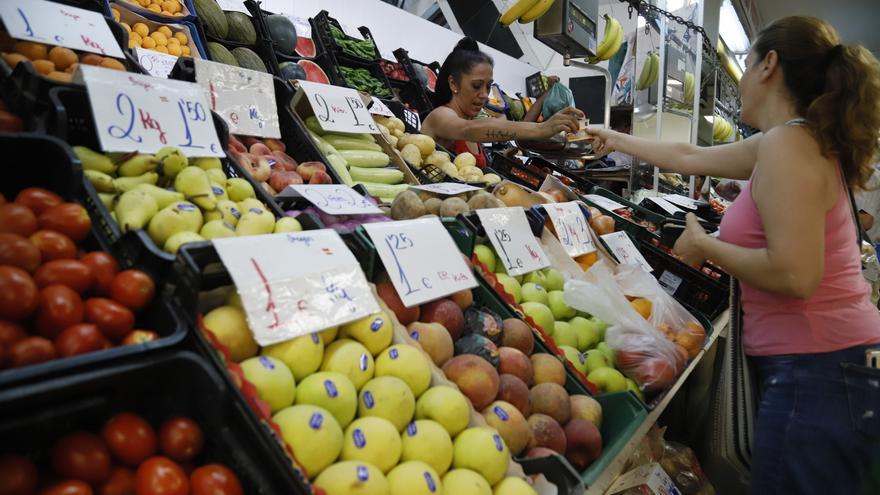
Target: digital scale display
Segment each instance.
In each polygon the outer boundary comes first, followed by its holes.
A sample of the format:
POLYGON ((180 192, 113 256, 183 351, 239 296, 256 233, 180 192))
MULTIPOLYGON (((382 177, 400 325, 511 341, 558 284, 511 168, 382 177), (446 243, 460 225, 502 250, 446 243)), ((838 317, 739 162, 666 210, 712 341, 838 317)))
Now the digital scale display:
POLYGON ((596 26, 578 6, 573 3, 569 3, 569 18, 588 33, 593 34, 595 31, 596 26))

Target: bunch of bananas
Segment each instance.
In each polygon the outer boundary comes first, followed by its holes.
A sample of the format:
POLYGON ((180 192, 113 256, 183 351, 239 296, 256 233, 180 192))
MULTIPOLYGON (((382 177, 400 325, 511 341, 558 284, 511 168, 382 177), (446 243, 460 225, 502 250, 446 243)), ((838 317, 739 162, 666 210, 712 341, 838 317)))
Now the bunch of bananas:
POLYGON ((725 142, 731 139, 736 133, 736 128, 726 119, 716 114, 713 121, 713 141, 717 143, 725 142))
POLYGON ((624 35, 622 27, 620 23, 617 19, 605 14, 605 29, 602 42, 598 45, 596 56, 587 58, 586 61, 592 64, 609 59, 615 55, 621 47, 624 40, 624 35))
POLYGON ((660 60, 659 56, 656 52, 651 51, 641 69, 636 86, 636 89, 640 91, 655 85, 659 77, 660 67, 659 68, 660 60))
POLYGON ((689 72, 685 72, 684 89, 684 103, 688 105, 693 101, 695 88, 695 79, 693 73, 689 72))
POLYGON ((518 0, 516 4, 509 8, 500 18, 500 23, 504 26, 508 26, 518 20, 522 25, 533 21, 540 17, 548 11, 553 4, 555 0, 518 0))

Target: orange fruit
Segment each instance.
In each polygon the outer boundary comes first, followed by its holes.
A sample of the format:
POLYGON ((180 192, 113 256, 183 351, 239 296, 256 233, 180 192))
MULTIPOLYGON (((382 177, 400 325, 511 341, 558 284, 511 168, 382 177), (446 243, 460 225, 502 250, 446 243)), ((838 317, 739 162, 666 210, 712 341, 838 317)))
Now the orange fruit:
POLYGON ((166 35, 160 31, 156 31, 152 33, 149 36, 155 40, 157 46, 166 46, 168 41, 166 35))
POLYGON ((55 64, 49 60, 36 60, 32 62, 34 67, 38 73, 45 75, 55 71, 55 64))
POLYGON ((598 256, 597 252, 594 252, 582 255, 575 258, 575 260, 582 269, 582 270, 586 271, 598 260, 598 256))
POLYGON ((169 44, 166 48, 168 52, 169 55, 177 56, 181 56, 182 54, 182 50, 180 45, 178 44, 169 44))
POLYGON ((168 48, 165 46, 156 46, 154 49, 154 50, 159 52, 168 54, 168 48))
POLYGON ((180 54, 183 56, 189 56, 191 55, 191 51, 190 47, 186 45, 182 45, 181 48, 182 53, 180 54))
POLYGON ((141 46, 146 49, 153 49, 157 46, 156 41, 153 37, 149 36, 145 36, 141 42, 141 46))
POLYGON ((147 25, 143 23, 137 23, 132 26, 132 30, 143 38, 149 36, 150 33, 147 25))
POLYGON ((3 53, 2 56, 4 60, 11 68, 15 68, 19 62, 26 61, 30 60, 26 56, 19 53, 3 53))
POLYGON ((161 7, 157 4, 151 4, 148 6, 148 10, 159 13, 161 13, 161 7))
POLYGON ((119 24, 125 28, 128 33, 131 33, 132 31, 131 26, 128 24, 124 22, 120 22, 119 24))
POLYGON ((124 65, 119 61, 115 59, 107 57, 102 62, 100 65, 102 67, 121 71, 125 71, 126 69, 124 65))
POLYGON ((173 32, 171 30, 168 26, 162 25, 156 31, 161 33, 165 35, 166 38, 169 38, 173 36, 173 32))
POLYGON ((167 0, 162 2, 161 6, 162 10, 170 14, 174 14, 180 10, 180 4, 176 1, 171 0, 167 0))
POLYGON ((674 342, 686 349, 689 358, 693 358, 700 352, 704 339, 686 330, 678 333, 675 336, 674 342))
POLYGON ((94 66, 100 65, 104 58, 102 56, 92 53, 82 54, 80 58, 80 63, 87 65, 96 65, 94 66))
POLYGON ((14 47, 14 51, 23 55, 32 60, 47 59, 48 50, 46 46, 40 43, 25 41, 20 41, 15 43, 14 47))
POLYGON ((64 72, 71 74, 75 73, 79 65, 79 63, 73 63, 64 70, 64 72))
POLYGON ((646 320, 650 318, 652 311, 652 305, 651 301, 643 298, 636 298, 630 302, 631 306, 646 320))
POLYGON ((169 37, 167 40, 167 42, 166 46, 170 47, 170 46, 174 45, 179 47, 180 45, 180 41, 173 37, 169 37))
POLYGON ((119 22, 120 20, 120 15, 119 11, 115 8, 111 8, 112 16, 115 21, 119 22))
POLYGON ((174 38, 178 40, 181 45, 186 45, 188 44, 188 40, 187 35, 181 32, 176 32, 178 33, 174 33, 174 38))
POLYGON ((48 59, 53 62, 58 71, 63 71, 72 64, 77 63, 78 57, 74 51, 64 47, 56 46, 51 49, 48 54, 48 59))
POLYGON ((54 71, 46 75, 49 79, 65 82, 72 82, 73 74, 62 72, 54 71))

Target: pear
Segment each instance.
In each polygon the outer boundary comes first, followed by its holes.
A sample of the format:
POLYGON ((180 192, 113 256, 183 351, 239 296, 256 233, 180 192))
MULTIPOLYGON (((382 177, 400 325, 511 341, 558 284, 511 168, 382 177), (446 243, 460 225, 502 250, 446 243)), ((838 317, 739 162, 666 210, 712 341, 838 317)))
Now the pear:
POLYGON ((182 201, 173 203, 159 211, 150 222, 148 229, 148 234, 155 243, 160 246, 164 246, 168 239, 173 235, 179 232, 186 231, 196 233, 201 229, 203 222, 202 214, 196 205, 186 201, 182 201))
POLYGON ((180 246, 185 243, 201 241, 205 240, 202 236, 194 232, 186 231, 182 231, 171 236, 166 242, 163 248, 167 253, 176 254, 180 246))
POLYGON ((248 198, 255 198, 256 196, 253 188, 247 180, 240 178, 231 178, 226 181, 227 194, 232 201, 238 202, 248 198))
POLYGON ((156 202, 159 209, 162 209, 174 202, 185 201, 185 196, 181 193, 156 186, 152 184, 139 184, 132 190, 140 190, 152 196, 156 202))
POLYGON ((211 182, 211 188, 213 193, 216 200, 228 200, 229 198, 226 191, 225 187, 215 182, 211 182))
POLYGON ((193 202, 201 208, 209 211, 215 209, 217 200, 214 196, 210 182, 205 171, 197 167, 188 166, 179 172, 174 180, 174 188, 185 196, 187 200, 193 202))
POLYGON ((121 163, 118 168, 118 175, 124 177, 133 177, 142 175, 148 172, 154 171, 157 167, 159 163, 155 156, 150 154, 139 154, 121 163))
POLYGON ((114 209, 117 221, 123 231, 135 230, 144 228, 158 211, 157 203, 153 197, 147 193, 141 190, 131 190, 122 194, 119 198, 114 209))
POLYGON ((226 184, 227 178, 226 174, 220 169, 207 169, 206 172, 209 178, 212 183, 226 184))
POLYGON ((165 179, 170 180, 175 178, 179 172, 188 166, 188 159, 182 154, 180 150, 172 146, 167 146, 160 149, 154 156, 159 162, 157 170, 165 179))
POLYGON ((116 194, 110 193, 98 193, 99 198, 104 207, 112 211, 116 197, 116 194))
POLYGON ((222 171, 222 164, 219 158, 215 157, 199 157, 190 159, 190 166, 196 166, 204 170, 217 169, 222 171))
POLYGON ((204 238, 208 240, 215 238, 226 237, 233 237, 237 235, 234 227, 218 219, 219 220, 211 220, 204 224, 199 233, 204 238))
POLYGON ((243 214, 245 212, 251 209, 256 209, 264 211, 268 211, 267 207, 263 203, 258 200, 254 198, 247 198, 243 200, 238 202, 237 204, 239 212, 243 214))
POLYGON ((274 233, 299 232, 303 230, 301 225, 299 221, 292 217, 286 216, 281 218, 276 221, 274 229, 274 233))
POLYGON ((210 212, 205 213, 204 217, 206 221, 217 220, 222 220, 223 222, 235 227, 241 215, 240 211, 237 204, 229 200, 218 200, 216 209, 210 212))
POLYGON ((113 183, 117 192, 123 193, 133 189, 140 184, 156 184, 158 180, 158 174, 155 172, 148 172, 142 175, 134 177, 121 177, 114 179, 113 183))
POLYGON ((275 219, 273 215, 261 209, 255 208, 245 210, 236 226, 236 235, 240 236, 266 234, 273 233, 275 225, 275 219))
POLYGON ((88 179, 97 192, 102 193, 115 193, 116 189, 114 185, 114 178, 108 174, 95 170, 84 169, 83 172, 84 176, 88 179))
POLYGON ((79 159, 84 170, 92 170, 108 174, 112 174, 116 172, 117 167, 112 158, 83 146, 74 146, 73 150, 79 159))

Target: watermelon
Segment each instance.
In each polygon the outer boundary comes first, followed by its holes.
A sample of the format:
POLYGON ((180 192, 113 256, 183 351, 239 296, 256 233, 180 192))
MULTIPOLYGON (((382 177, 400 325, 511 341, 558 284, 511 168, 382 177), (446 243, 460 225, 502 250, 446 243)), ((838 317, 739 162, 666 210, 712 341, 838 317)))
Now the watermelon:
POLYGON ((290 19, 282 15, 269 15, 266 19, 270 37, 275 44, 278 51, 285 55, 293 55, 297 42, 297 34, 296 29, 290 19))
POLYGON ((428 67, 424 67, 425 72, 427 77, 427 88, 432 92, 434 92, 436 87, 437 77, 436 73, 428 67))
POLYGON ((228 24, 227 19, 223 12, 215 0, 194 0, 193 3, 198 17, 204 24, 207 34, 216 38, 226 39, 228 31, 228 24))
POLYGON ((257 54, 248 48, 242 47, 238 47, 233 49, 231 53, 235 58, 239 66, 243 68, 263 72, 268 72, 263 62, 257 54))
POLYGON ((308 80, 306 73, 304 68, 295 62, 286 61, 279 64, 280 73, 279 76, 285 80, 308 80))
POLYGON ((257 39, 257 35, 252 21, 250 17, 243 13, 235 11, 225 11, 228 27, 227 39, 233 41, 250 45, 254 45, 257 39))
POLYGON ((316 57, 316 47, 314 42, 311 37, 297 37, 297 43, 295 49, 297 54, 303 57, 316 57))
POLYGON ((214 42, 208 42, 206 45, 210 60, 220 63, 233 66, 238 66, 238 62, 231 52, 221 44, 214 42))
POLYGON ((301 60, 297 63, 304 69, 306 76, 305 75, 306 80, 313 82, 327 84, 331 84, 326 74, 318 65, 311 61, 307 60, 301 60))

